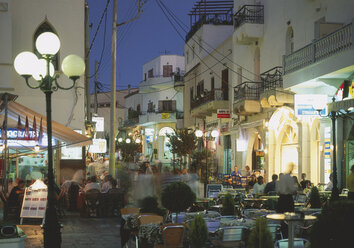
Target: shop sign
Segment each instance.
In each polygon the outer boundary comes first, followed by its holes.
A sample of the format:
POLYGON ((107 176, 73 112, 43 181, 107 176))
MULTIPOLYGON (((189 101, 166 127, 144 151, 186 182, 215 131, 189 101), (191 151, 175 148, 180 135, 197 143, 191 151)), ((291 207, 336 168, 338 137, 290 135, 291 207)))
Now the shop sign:
POLYGON ((153 136, 151 135, 147 136, 145 136, 146 138, 146 142, 148 143, 152 142, 153 136))
POLYGON ((217 109, 217 118, 230 118, 230 110, 228 109, 217 109))
MULTIPOLYGON (((38 179, 35 183, 25 189, 25 192, 22 205, 20 216, 22 218, 44 218, 45 212, 46 212, 47 200, 47 187, 42 181, 38 179)), ((22 224, 22 219, 21 222, 22 224)))
POLYGON ((294 106, 295 112, 295 116, 299 117, 300 116, 319 116, 319 115, 318 111, 313 106, 318 105, 318 103, 323 103, 321 104, 325 107, 324 108, 320 113, 322 117, 323 116, 327 115, 327 102, 328 96, 326 95, 317 95, 311 94, 305 95, 297 94, 294 96, 295 108, 294 106))
POLYGON ((145 135, 148 136, 155 134, 154 133, 154 129, 152 128, 145 128, 145 135))
MULTIPOLYGON (((37 145, 39 145, 43 147, 47 147, 48 145, 47 138, 47 134, 43 132, 43 136, 41 139, 41 141, 33 139, 35 138, 35 131, 31 130, 29 131, 30 135, 30 137, 29 135, 30 140, 25 140, 25 133, 23 130, 19 131, 15 128, 9 128, 7 131, 7 139, 8 137, 7 143, 8 147, 17 148, 31 148, 37 145)), ((1 137, 0 141, 0 145, 4 143, 4 139, 2 139, 2 130, 0 130, 1 137)), ((57 140, 53 138, 52 141, 52 146, 56 145, 57 141, 57 140)), ((39 134, 39 131, 37 131, 37 138, 39 134)))
POLYGON ((96 132, 104 132, 104 117, 92 117, 92 122, 95 122, 96 124, 96 132))
POLYGON ((89 146, 89 148, 88 152, 93 153, 106 153, 107 150, 106 139, 92 139, 93 144, 89 146))
POLYGON ((324 134, 324 175, 325 173, 324 178, 326 185, 329 181, 329 177, 331 172, 331 140, 330 142, 331 134, 331 128, 329 127, 325 127, 324 134))
POLYGON ((169 119, 170 118, 170 114, 168 113, 161 113, 161 119, 169 119))

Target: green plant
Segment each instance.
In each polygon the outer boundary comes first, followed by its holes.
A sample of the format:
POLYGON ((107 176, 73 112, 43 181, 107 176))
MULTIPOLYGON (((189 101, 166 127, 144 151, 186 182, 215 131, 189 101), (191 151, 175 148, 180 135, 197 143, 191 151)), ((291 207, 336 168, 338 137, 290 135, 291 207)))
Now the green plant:
POLYGON ((352 242, 352 229, 350 228, 354 222, 354 202, 347 200, 341 200, 330 203, 322 209, 322 213, 318 216, 318 220, 314 224, 311 231, 310 240, 311 244, 311 248, 344 247, 349 247, 352 242))
POLYGON ((200 248, 204 247, 206 242, 208 238, 208 231, 207 226, 205 221, 201 215, 196 215, 198 216, 195 216, 191 223, 190 227, 189 236, 191 247, 196 248, 200 248))
POLYGON ((176 213, 184 211, 193 204, 193 203, 196 199, 196 195, 195 194, 188 185, 182 182, 174 182, 163 189, 161 196, 161 201, 163 206, 167 209, 172 212, 176 212, 176 213))
POLYGON ((141 144, 138 144, 133 142, 129 143, 123 142, 118 142, 116 143, 117 147, 117 150, 121 150, 123 161, 128 162, 133 161, 134 159, 135 154, 141 150, 141 144))
POLYGON ((144 198, 143 198, 140 203, 140 212, 143 213, 155 213, 162 216, 164 215, 164 210, 158 207, 158 202, 156 197, 152 196, 148 196, 144 198))
POLYGON ((228 193, 223 197, 222 210, 222 215, 234 215, 235 213, 235 202, 231 194, 229 193, 228 193))
POLYGON ((312 187, 310 195, 310 207, 313 208, 321 208, 321 201, 319 192, 317 187, 312 187))
POLYGON ((274 244, 273 245, 272 235, 268 228, 266 219, 263 217, 261 217, 256 219, 256 221, 255 225, 251 230, 248 240, 248 246, 246 247, 255 248, 273 248, 274 244))

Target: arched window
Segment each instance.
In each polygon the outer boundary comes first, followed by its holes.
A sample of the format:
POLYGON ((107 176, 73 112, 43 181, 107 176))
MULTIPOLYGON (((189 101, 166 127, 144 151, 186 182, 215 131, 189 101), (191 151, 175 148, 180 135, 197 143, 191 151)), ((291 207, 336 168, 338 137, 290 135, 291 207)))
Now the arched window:
MULTIPOLYGON (((41 23, 35 32, 33 38, 33 50, 35 54, 39 57, 41 56, 37 49, 35 45, 36 40, 39 35, 45 32, 51 32, 57 34, 54 30, 54 29, 49 23, 46 19, 42 24, 41 23)), ((59 58, 58 57, 58 52, 54 57, 52 62, 56 71, 58 70, 58 62, 59 58)))
POLYGON ((286 37, 286 55, 291 54, 294 50, 294 34, 293 30, 291 26, 289 26, 287 30, 286 37))

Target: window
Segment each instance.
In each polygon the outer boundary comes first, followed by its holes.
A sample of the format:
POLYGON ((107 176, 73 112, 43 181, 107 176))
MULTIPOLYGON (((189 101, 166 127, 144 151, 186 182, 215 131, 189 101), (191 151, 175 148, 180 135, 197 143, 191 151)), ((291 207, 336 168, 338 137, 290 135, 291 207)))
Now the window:
POLYGON ((147 112, 151 112, 149 113, 154 112, 155 112, 155 106, 153 102, 149 101, 148 104, 148 108, 147 112))
POLYGON ((148 74, 144 73, 144 81, 148 80, 147 79, 147 75, 148 74))
POLYGON ((174 100, 161 100, 163 101, 159 101, 158 103, 159 107, 158 105, 159 112, 172 112, 176 110, 176 101, 174 100))
MULTIPOLYGON (((33 39, 33 50, 36 55, 37 55, 38 59, 41 55, 38 51, 35 45, 36 40, 40 34, 44 33, 45 32, 51 32, 56 34, 57 35, 56 33, 50 24, 46 21, 45 21, 38 27, 34 34, 33 39)), ((59 67, 58 66, 58 52, 54 57, 52 61, 53 64, 56 71, 57 71, 59 67)))
POLYGON ((172 74, 173 69, 172 65, 163 65, 163 77, 170 77, 172 74))
POLYGON ((213 91, 215 88, 215 80, 213 76, 211 79, 211 90, 213 91))
POLYGON ((153 69, 152 69, 148 71, 148 78, 153 78, 154 77, 153 73, 153 69))
POLYGON ((200 95, 204 94, 204 81, 203 80, 199 82, 197 86, 197 96, 202 96, 200 95))
POLYGON ((194 101, 193 100, 193 96, 194 98, 193 93, 194 95, 194 90, 192 86, 190 89, 190 102, 194 101))

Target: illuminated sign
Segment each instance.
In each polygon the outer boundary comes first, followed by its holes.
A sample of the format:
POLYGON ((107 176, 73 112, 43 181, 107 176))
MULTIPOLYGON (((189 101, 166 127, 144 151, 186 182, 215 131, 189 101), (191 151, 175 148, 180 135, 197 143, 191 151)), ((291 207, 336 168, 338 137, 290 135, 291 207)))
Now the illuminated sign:
POLYGON ((317 105, 321 105, 325 108, 321 110, 320 114, 323 116, 327 115, 327 102, 328 96, 326 95, 318 95, 310 94, 306 95, 296 94, 294 97, 294 105, 295 116, 299 117, 300 116, 319 116, 319 115, 318 111, 313 107, 317 105))
POLYGON ((230 118, 230 110, 228 109, 217 109, 217 118, 230 118))
POLYGON ((324 134, 324 174, 325 174, 324 178, 326 185, 329 181, 329 177, 331 172, 331 140, 330 142, 331 134, 331 128, 329 127, 325 127, 324 134))
MULTIPOLYGON (((37 145, 39 145, 43 147, 47 147, 48 145, 47 139, 47 134, 45 133, 44 132, 41 141, 35 140, 35 131, 31 129, 30 128, 29 135, 29 140, 25 140, 25 134, 24 130, 19 131, 15 128, 10 128, 8 129, 7 130, 7 143, 8 147, 17 148, 27 148, 25 147, 31 148, 37 145)), ((4 139, 2 139, 2 130, 0 130, 0 135, 1 139, 0 140, 0 144, 4 144, 4 139)), ((52 141, 52 145, 56 145, 57 141, 53 137, 52 141)), ((39 132, 37 129, 37 137, 39 136, 39 132)))
POLYGON ((168 113, 161 113, 161 119, 169 119, 170 118, 170 114, 168 113))
POLYGON ((92 117, 92 122, 95 122, 96 124, 96 131, 99 132, 104 132, 104 117, 92 117))
POLYGON ((107 150, 106 139, 92 139, 93 144, 89 146, 89 150, 87 150, 91 153, 106 153, 107 150))
POLYGON ((154 133, 154 129, 152 128, 145 128, 145 135, 148 136, 155 134, 154 133))

